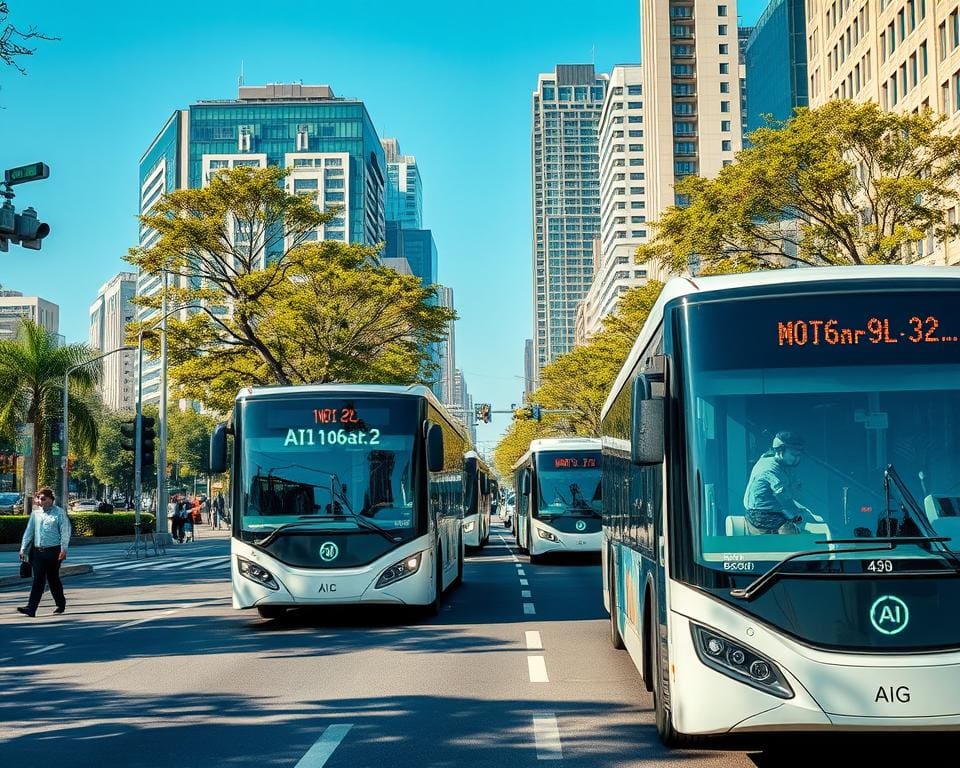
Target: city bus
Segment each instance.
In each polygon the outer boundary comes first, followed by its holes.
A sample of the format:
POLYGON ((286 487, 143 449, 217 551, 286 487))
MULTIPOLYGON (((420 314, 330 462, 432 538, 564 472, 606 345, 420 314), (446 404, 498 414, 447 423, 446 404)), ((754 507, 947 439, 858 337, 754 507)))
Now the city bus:
POLYGON ((262 618, 278 618, 291 607, 376 603, 426 607, 429 612, 438 612, 443 591, 461 581, 463 571, 464 455, 470 445, 466 432, 425 386, 329 385, 246 388, 238 394, 230 422, 216 426, 211 438, 211 463, 214 474, 230 466, 232 510, 231 570, 233 607, 240 609, 256 608, 262 618), (227 465, 226 434, 233 435, 233 458, 227 465))
POLYGON ((597 438, 548 438, 533 440, 528 450, 513 467, 516 492, 515 535, 518 547, 529 555, 531 562, 537 562, 543 554, 558 552, 599 552, 601 545, 601 443, 597 438))
POLYGON ((493 501, 497 492, 497 484, 491 469, 476 452, 471 450, 465 454, 465 482, 463 533, 465 546, 477 548, 483 547, 489 539, 491 524, 493 501))
POLYGON ((950 268, 863 266, 788 270, 733 276, 673 279, 663 289, 602 409, 603 477, 603 600, 610 614, 610 642, 627 650, 653 697, 657 731, 664 744, 678 746, 726 733, 759 739, 770 732, 839 731, 935 731, 960 729, 960 384, 960 271, 950 268))

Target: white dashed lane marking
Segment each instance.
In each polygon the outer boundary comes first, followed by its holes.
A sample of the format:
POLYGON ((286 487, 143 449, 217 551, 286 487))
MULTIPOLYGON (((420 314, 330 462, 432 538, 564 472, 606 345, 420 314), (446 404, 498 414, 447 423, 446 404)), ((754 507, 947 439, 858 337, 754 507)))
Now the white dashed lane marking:
POLYGON ((563 758, 560 736, 557 721, 554 713, 539 713, 533 715, 533 726, 538 760, 562 760, 563 758))
POLYGON ((520 585, 523 586, 528 586, 529 584, 528 580, 526 579, 520 579, 520 585))
POLYGON ((62 643, 54 644, 45 646, 28 652, 23 655, 27 656, 31 656, 39 654, 59 648, 64 646, 63 642, 62 643))
POLYGON ((535 683, 549 683, 544 656, 527 656, 530 682, 535 683))
POLYGON ((352 727, 352 724, 335 724, 327 727, 317 741, 295 766, 295 768, 322 768, 326 763, 352 727))
POLYGON ((521 597, 524 598, 531 598, 532 596, 531 590, 522 590, 521 593, 521 597))
POLYGON ((541 637, 539 631, 525 631, 526 646, 528 650, 542 650, 543 648, 541 637))
POLYGON ((530 602, 525 602, 523 605, 523 611, 525 615, 534 615, 536 612, 534 604, 530 602))

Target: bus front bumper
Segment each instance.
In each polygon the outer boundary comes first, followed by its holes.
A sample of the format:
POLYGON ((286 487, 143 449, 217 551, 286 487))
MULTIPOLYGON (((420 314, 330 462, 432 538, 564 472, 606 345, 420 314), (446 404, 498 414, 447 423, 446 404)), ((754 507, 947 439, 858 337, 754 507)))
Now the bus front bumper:
POLYGON ((802 731, 960 731, 960 652, 906 655, 827 652, 808 647, 775 633, 747 615, 739 613, 675 582, 670 585, 673 609, 669 616, 671 701, 675 729, 688 734, 756 733, 802 731), (695 625, 714 632, 773 663, 789 687, 789 696, 778 696, 706 664, 695 640, 695 625))
POLYGON ((535 519, 532 523, 530 538, 531 548, 531 554, 538 555, 557 552, 600 552, 602 547, 602 531, 587 533, 564 533, 535 519))

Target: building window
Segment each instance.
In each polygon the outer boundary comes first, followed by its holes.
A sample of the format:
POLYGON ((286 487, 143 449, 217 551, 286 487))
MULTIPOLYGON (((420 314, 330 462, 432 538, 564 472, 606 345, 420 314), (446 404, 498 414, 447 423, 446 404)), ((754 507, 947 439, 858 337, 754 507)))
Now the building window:
POLYGON ((731 140, 723 140, 722 143, 722 151, 732 151, 732 144, 731 140))
POLYGON ((728 28, 726 24, 720 24, 722 25, 718 25, 718 34, 721 36, 726 36, 727 34, 727 28, 728 28))
POLYGON ((720 93, 730 93, 730 86, 729 82, 723 81, 720 84, 720 93))
POLYGON ((727 16, 727 6, 725 5, 719 5, 718 8, 718 16, 723 17, 727 16))
POLYGON ((728 55, 729 51, 729 45, 725 43, 721 43, 719 46, 719 55, 728 55))
POLYGON ((729 74, 729 64, 725 62, 719 64, 719 73, 722 75, 729 74))
POLYGON ((723 113, 730 113, 730 101, 720 101, 720 111, 723 113))
POLYGON ((721 132, 731 132, 731 121, 727 120, 723 120, 725 121, 721 121, 721 132))

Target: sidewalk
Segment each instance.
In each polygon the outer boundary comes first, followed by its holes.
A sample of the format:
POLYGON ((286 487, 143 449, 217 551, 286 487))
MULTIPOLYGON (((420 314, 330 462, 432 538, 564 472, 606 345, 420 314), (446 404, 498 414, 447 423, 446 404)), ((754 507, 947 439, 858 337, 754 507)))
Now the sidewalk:
MULTIPOLYGON (((131 537, 126 540, 84 544, 82 538, 74 538, 70 546, 67 559, 61 569, 61 576, 66 577, 94 572, 94 566, 85 561, 102 561, 106 559, 123 559, 132 541, 131 537)), ((0 552, 0 588, 21 585, 29 588, 30 580, 19 578, 19 555, 17 549, 0 552)), ((180 549, 187 551, 193 543, 201 543, 205 541, 230 539, 230 532, 229 528, 212 529, 207 525, 201 525, 196 528, 196 540, 191 543, 167 545, 167 553, 180 549)), ((151 550, 149 557, 154 557, 151 550)))

